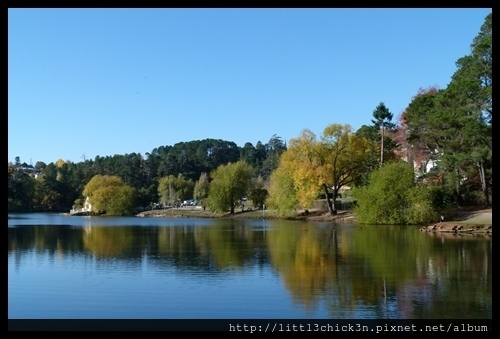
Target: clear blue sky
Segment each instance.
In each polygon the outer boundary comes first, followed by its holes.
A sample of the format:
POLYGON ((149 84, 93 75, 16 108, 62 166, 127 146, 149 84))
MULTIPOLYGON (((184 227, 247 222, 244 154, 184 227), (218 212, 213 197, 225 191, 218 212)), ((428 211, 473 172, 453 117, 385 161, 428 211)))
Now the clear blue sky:
POLYGON ((76 162, 119 154, 140 153, 144 156, 157 147, 210 138, 231 141, 242 147, 246 143, 268 142, 275 133, 285 141, 298 137, 303 129, 310 129, 319 137, 326 126, 333 123, 350 124, 354 131, 364 125, 370 125, 374 109, 382 101, 394 115, 394 121, 403 112, 420 88, 437 87, 446 89, 456 68, 455 61, 470 53, 470 46, 491 8, 395 9, 386 8, 358 9, 331 8, 315 9, 188 9, 105 9, 9 8, 8 13, 8 161, 13 163, 16 156, 30 165, 42 160, 47 164, 61 159, 76 162))

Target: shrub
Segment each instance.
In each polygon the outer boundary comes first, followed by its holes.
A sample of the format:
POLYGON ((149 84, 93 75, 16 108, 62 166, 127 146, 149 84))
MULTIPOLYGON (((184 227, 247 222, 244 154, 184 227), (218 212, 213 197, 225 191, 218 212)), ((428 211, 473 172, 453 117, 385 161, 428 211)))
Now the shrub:
POLYGON ((402 162, 395 162, 386 164, 371 174, 369 180, 369 184, 365 186, 353 188, 352 196, 358 201, 353 210, 357 221, 361 223, 372 224, 418 224, 435 221, 437 216, 433 201, 433 192, 431 188, 424 186, 416 186, 414 178, 414 172, 412 167, 408 163, 402 162))

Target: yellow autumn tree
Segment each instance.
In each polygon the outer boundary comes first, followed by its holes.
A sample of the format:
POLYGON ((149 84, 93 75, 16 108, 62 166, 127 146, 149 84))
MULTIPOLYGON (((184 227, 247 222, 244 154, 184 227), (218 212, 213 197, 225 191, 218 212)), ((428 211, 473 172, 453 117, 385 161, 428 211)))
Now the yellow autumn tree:
POLYGON ((271 209, 275 209, 278 215, 291 215, 299 208, 305 209, 310 208, 321 191, 320 180, 318 169, 318 148, 316 136, 313 132, 308 129, 304 129, 299 137, 291 140, 287 149, 281 156, 278 168, 272 174, 270 180, 270 189, 267 203, 271 209))
POLYGON ((321 173, 319 170, 318 155, 319 145, 315 134, 310 129, 304 129, 298 138, 290 140, 290 145, 286 154, 283 158, 285 165, 291 167, 291 174, 294 181, 294 186, 296 190, 299 203, 303 209, 311 208, 320 193, 321 173))
POLYGON ((352 127, 348 124, 331 124, 324 129, 320 145, 319 157, 322 186, 327 200, 330 213, 336 215, 336 206, 332 204, 328 193, 330 189, 332 190, 333 200, 337 198, 339 190, 343 187, 354 183, 360 176, 368 171, 367 164, 367 159, 373 151, 372 147, 365 138, 352 132, 352 127))
POLYGON ((55 164, 57 168, 61 168, 63 165, 67 163, 67 161, 66 163, 63 159, 59 158, 56 162, 55 164))
POLYGON ((88 182, 83 191, 84 196, 89 197, 89 201, 92 206, 92 210, 98 212, 104 212, 109 215, 128 215, 133 213, 136 197, 135 189, 125 184, 121 178, 116 176, 102 175, 96 175, 88 182))
POLYGON ((266 203, 270 209, 275 210, 278 216, 293 216, 299 204, 293 178, 290 169, 283 164, 279 166, 276 170, 271 173, 270 179, 269 194, 266 203))
POLYGON ((330 191, 332 191, 334 201, 337 196, 340 188, 352 183, 366 170, 365 161, 370 152, 366 139, 354 134, 350 125, 331 124, 325 128, 322 136, 319 140, 313 132, 307 129, 303 130, 300 136, 295 139, 291 139, 287 150, 281 156, 278 168, 271 176, 268 205, 277 210, 279 215, 294 213, 296 208, 306 209, 311 207, 321 192, 325 193, 330 213, 337 214, 336 209, 330 198, 330 191), (292 209, 295 202, 296 206, 292 209))

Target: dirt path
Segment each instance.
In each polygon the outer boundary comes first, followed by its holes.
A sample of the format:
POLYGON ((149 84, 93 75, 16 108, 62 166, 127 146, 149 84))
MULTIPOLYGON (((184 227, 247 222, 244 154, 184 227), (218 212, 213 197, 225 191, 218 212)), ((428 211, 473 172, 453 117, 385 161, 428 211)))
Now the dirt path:
POLYGON ((422 231, 431 232, 465 233, 480 233, 492 235, 492 209, 480 209, 482 210, 464 211, 455 211, 445 216, 445 221, 420 228, 422 231))
POLYGON ((458 220, 462 220, 473 223, 474 222, 478 222, 476 223, 483 222, 492 223, 492 210, 491 208, 489 209, 484 209, 475 211, 465 212, 456 212, 453 214, 451 216, 453 220, 457 219, 458 220))

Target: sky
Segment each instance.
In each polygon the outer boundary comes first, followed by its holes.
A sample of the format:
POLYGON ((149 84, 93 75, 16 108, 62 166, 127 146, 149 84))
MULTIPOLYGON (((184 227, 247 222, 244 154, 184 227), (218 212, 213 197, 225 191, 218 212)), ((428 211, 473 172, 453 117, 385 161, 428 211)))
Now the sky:
POLYGON ((241 148, 248 142, 255 146, 259 141, 265 145, 275 135, 287 143, 307 128, 320 138, 325 127, 333 123, 350 125, 354 132, 364 125, 371 125, 376 106, 383 101, 396 120, 420 90, 431 87, 446 88, 456 70, 456 60, 471 53, 470 46, 492 8, 153 8, 8 8, 8 161, 14 163, 17 156, 22 163, 34 165, 39 161, 49 164, 60 159, 76 163, 101 157, 139 153, 145 157, 156 148, 194 140, 217 139, 233 142, 241 148))

